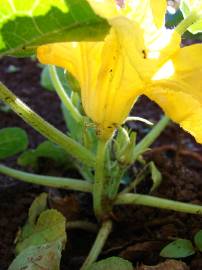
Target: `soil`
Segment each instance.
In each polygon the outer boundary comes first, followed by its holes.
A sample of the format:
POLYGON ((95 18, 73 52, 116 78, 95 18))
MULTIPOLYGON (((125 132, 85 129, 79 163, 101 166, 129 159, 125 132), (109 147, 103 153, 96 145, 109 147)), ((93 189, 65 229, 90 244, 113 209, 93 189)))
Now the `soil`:
MULTIPOLYGON (((202 269, 202 257, 199 252, 182 260, 185 263, 168 261, 159 256, 160 249, 175 238, 184 238, 192 240, 195 233, 201 229, 202 218, 201 216, 178 213, 146 207, 132 206, 119 206, 114 209, 114 221, 113 230, 99 259, 111 256, 120 256, 133 262, 135 269, 159 269, 157 270, 168 269, 182 269, 198 270, 202 269), (151 268, 144 265, 156 266, 151 268)), ((151 150, 144 155, 146 160, 153 160, 163 176, 163 180, 159 188, 151 194, 157 196, 182 201, 202 204, 202 147, 196 143, 192 137, 183 131, 176 125, 171 123, 156 141, 151 150)), ((0 174, 0 270, 6 270, 14 257, 14 241, 18 230, 24 223, 27 217, 28 208, 36 195, 44 191, 48 192, 50 196, 49 203, 54 207, 62 210, 69 220, 83 219, 95 221, 92 210, 92 203, 90 195, 72 192, 65 192, 21 183, 0 174)), ((39 80, 41 69, 34 59, 25 59, 3 58, 0 63, 1 74, 0 79, 32 108, 50 122, 63 131, 65 131, 65 126, 60 109, 60 103, 55 93, 44 90, 40 85, 39 80), (13 70, 14 65, 17 69, 13 70)), ((61 270, 78 270, 88 253, 96 234, 80 230, 68 230, 68 245, 62 256, 61 270)), ((12 126, 23 127, 28 132, 30 143, 29 148, 34 148, 45 139, 37 133, 12 112, 0 112, 0 128, 12 126)), ((133 115, 144 117, 151 121, 156 122, 162 114, 161 109, 145 97, 141 97, 132 111, 133 115)), ((138 132, 138 140, 147 133, 149 128, 144 124, 136 122, 130 124, 130 127, 138 132)), ((151 185, 151 180, 148 176, 138 187, 137 191, 146 195, 151 185)), ((52 163, 45 161, 41 170, 48 174, 53 172, 52 163)), ((16 168, 16 157, 8 159, 3 163, 16 168)), ((131 169, 131 173, 135 176, 138 167, 134 165, 131 169)), ((55 167, 54 173, 61 174, 55 167)))

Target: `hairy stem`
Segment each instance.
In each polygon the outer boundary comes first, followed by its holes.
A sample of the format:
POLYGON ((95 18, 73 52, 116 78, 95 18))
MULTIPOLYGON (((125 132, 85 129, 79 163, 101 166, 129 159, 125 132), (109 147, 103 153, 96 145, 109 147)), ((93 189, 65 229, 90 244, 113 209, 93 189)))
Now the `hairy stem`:
POLYGON ((135 161, 141 153, 145 151, 155 140, 165 128, 168 124, 170 120, 169 119, 167 116, 163 116, 162 118, 152 129, 136 146, 134 150, 133 158, 134 160, 135 161))
POLYGON ((77 109, 73 104, 71 100, 63 87, 61 83, 57 74, 57 70, 56 70, 55 66, 51 65, 49 65, 49 73, 53 84, 58 95, 65 106, 70 113, 73 118, 74 118, 76 122, 82 122, 83 119, 81 115, 77 109))
POLYGON ((59 145, 72 156, 82 162, 89 166, 94 166, 95 160, 93 154, 84 147, 57 129, 52 125, 46 121, 32 110, 16 96, 4 85, 0 81, 0 99, 4 102, 11 107, 11 109, 17 113, 21 118, 36 130, 51 141, 59 145))
POLYGON ((24 172, 19 170, 13 169, 3 165, 0 165, 0 173, 1 173, 19 180, 24 182, 46 186, 64 189, 74 190, 78 191, 87 192, 92 192, 92 184, 86 182, 82 180, 70 178, 54 177, 52 176, 40 175, 29 173, 24 172))
POLYGON ((167 199, 160 198, 153 196, 139 194, 135 194, 130 193, 126 194, 119 194, 115 202, 116 205, 130 204, 141 205, 169 210, 173 210, 174 211, 187 213, 194 214, 202 214, 202 206, 189 203, 185 203, 171 200, 167 199))
POLYGON ((121 191, 120 194, 129 193, 131 190, 136 188, 138 184, 139 185, 142 181, 143 180, 144 180, 147 174, 148 174, 146 170, 147 170, 149 164, 145 165, 143 169, 138 173, 134 180, 121 191))
POLYGON ((186 32, 189 27, 202 17, 198 13, 197 15, 197 11, 193 11, 192 13, 179 23, 175 29, 175 31, 179 33, 181 35, 182 35, 186 32))
POLYGON ((81 270, 85 270, 93 263, 94 263, 102 250, 103 247, 112 229, 112 222, 110 220, 103 222, 103 223, 98 233, 95 241, 91 249, 89 254, 82 267, 81 266, 81 270))
POLYGON ((99 140, 98 142, 98 146, 96 158, 95 173, 95 179, 93 189, 93 200, 94 210, 95 214, 99 221, 106 213, 106 206, 108 206, 108 204, 106 196, 106 189, 107 181, 105 171, 105 158, 107 143, 106 141, 99 140))

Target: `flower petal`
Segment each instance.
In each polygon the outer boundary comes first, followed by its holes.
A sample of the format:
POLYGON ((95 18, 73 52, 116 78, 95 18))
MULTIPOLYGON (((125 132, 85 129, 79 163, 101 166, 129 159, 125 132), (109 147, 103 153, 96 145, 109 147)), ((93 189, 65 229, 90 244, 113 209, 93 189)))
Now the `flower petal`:
POLYGON ((194 45, 188 46, 181 49, 176 53, 172 59, 175 71, 174 75, 169 79, 173 80, 178 81, 185 86, 184 89, 185 92, 192 95, 199 99, 202 104, 202 44, 196 44, 194 45))
POLYGON ((149 88, 144 93, 153 100, 155 100, 175 122, 179 123, 182 127, 193 135, 199 143, 202 143, 202 44, 197 44, 179 49, 158 71, 153 78, 153 87, 149 88))
POLYGON ((144 41, 145 39, 146 46, 155 38, 159 31, 161 32, 161 30, 165 24, 165 16, 166 12, 167 4, 166 0, 156 1, 158 0, 144 0, 138 1, 130 0, 126 0, 125 3, 125 9, 127 10, 123 11, 123 13, 126 17, 139 24, 144 33, 144 41))
POLYGON ((149 98, 157 103, 173 121, 177 122, 184 129, 194 136, 198 143, 202 143, 202 106, 201 102, 196 99, 191 95, 180 91, 175 91, 175 89, 170 89, 165 87, 155 86, 151 88, 147 88, 144 92, 149 98))
POLYGON ((159 1, 155 0, 151 0, 150 3, 152 11, 153 18, 154 22, 157 27, 157 28, 161 28, 164 25, 165 21, 165 17, 167 6, 167 2, 164 0, 159 1))
POLYGON ((116 33, 125 55, 133 68, 134 68, 134 72, 138 74, 139 78, 143 81, 150 76, 150 74, 154 72, 154 67, 156 68, 155 63, 149 59, 147 59, 147 49, 145 45, 143 34, 142 30, 138 24, 126 18, 122 17, 119 17, 112 20, 111 19, 111 23, 116 32, 116 33))
POLYGON ((44 45, 38 47, 37 52, 37 56, 40 62, 44 64, 52 64, 63 68, 68 70, 79 82, 81 87, 87 84, 94 84, 97 77, 98 71, 100 67, 101 59, 101 54, 104 43, 102 42, 70 42, 66 43, 56 43, 44 45), (89 74, 91 74, 90 79, 89 74), (90 71, 93 70, 93 72, 90 71))
POLYGON ((163 63, 171 57, 180 49, 181 37, 176 31, 173 31, 168 29, 162 28, 162 30, 157 32, 156 36, 152 39, 148 41, 146 45, 148 52, 148 58, 157 60, 158 61, 158 65, 162 65, 162 63, 163 63))
POLYGON ((101 16, 109 20, 114 18, 118 16, 124 16, 128 18, 141 24, 145 30, 145 31, 154 26, 154 24, 156 28, 161 28, 164 24, 165 16, 167 5, 166 0, 156 1, 158 0, 87 0, 96 13, 101 16))
POLYGON ((165 81, 165 85, 171 84, 175 84, 175 91, 182 91, 192 96, 197 99, 202 103, 202 44, 197 44, 189 46, 180 49, 165 63, 153 78, 157 84, 158 80, 168 79, 165 81))
POLYGON ((178 33, 168 30, 164 29, 158 33, 154 40, 149 45, 145 43, 142 30, 138 24, 124 17, 119 17, 112 20, 111 19, 111 23, 116 32, 119 37, 119 41, 129 60, 135 71, 143 81, 148 82, 154 75, 161 65, 176 53, 180 48, 181 37, 178 33))
MULTIPOLYGON (((122 36, 118 34, 114 28, 112 28, 106 37, 104 42, 91 42, 69 43, 60 43, 45 45, 38 48, 37 54, 40 61, 46 64, 54 64, 63 67, 72 73, 79 81, 81 89, 82 104, 86 113, 97 125, 101 137, 109 137, 118 125, 122 124, 129 112, 138 94, 139 89, 143 87, 142 81, 131 63, 127 53, 121 42, 122 36)), ((127 35, 131 36, 130 30, 127 35)), ((136 49, 135 54, 139 54, 136 49)), ((128 19, 122 18, 123 21, 128 19)))
POLYGON ((96 85, 92 92, 90 99, 82 103, 89 102, 89 111, 86 113, 98 124, 98 131, 101 137, 105 138, 109 137, 117 126, 123 123, 136 99, 140 89, 142 88, 143 84, 138 74, 131 64, 127 55, 120 42, 120 38, 115 29, 112 28, 109 35, 106 38, 102 53, 102 62, 98 76, 96 85))

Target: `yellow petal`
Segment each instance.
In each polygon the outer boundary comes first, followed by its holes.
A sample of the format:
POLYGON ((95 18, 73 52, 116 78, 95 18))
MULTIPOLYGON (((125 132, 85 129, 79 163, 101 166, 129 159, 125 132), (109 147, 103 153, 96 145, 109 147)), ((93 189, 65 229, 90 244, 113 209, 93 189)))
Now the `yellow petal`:
POLYGON ((173 80, 178 81, 182 84, 184 84, 184 91, 198 98, 202 103, 202 44, 196 44, 194 45, 188 46, 181 49, 180 49, 178 53, 176 53, 172 59, 173 65, 174 65, 175 73, 170 79, 173 80))
POLYGON ((155 0, 87 0, 96 13, 101 16, 109 20, 113 19, 119 16, 122 16, 140 24, 145 33, 146 38, 150 37, 160 28, 164 25, 166 10, 167 4, 166 0, 159 0, 161 1, 155 0))
POLYGON ((178 123, 195 137, 198 142, 202 142, 202 44, 196 44, 179 49, 158 71, 153 78, 153 83, 154 87, 153 90, 147 90, 147 95, 158 103, 174 121, 178 123))
POLYGON ((154 81, 166 79, 168 80, 164 84, 175 84, 175 91, 182 91, 186 93, 191 95, 202 103, 202 44, 196 44, 194 45, 188 46, 180 49, 167 61, 155 75, 153 78, 154 81))
POLYGON ((52 64, 66 69, 79 81, 80 85, 84 87, 85 85, 89 84, 93 87, 97 76, 101 61, 101 54, 104 43, 102 42, 69 42, 67 43, 56 43, 44 45, 38 47, 37 52, 37 56, 40 62, 44 64, 52 64))
POLYGON ((180 49, 181 37, 176 31, 174 31, 163 28, 162 30, 157 32, 155 37, 147 42, 146 44, 147 50, 147 54, 149 59, 155 59, 158 61, 158 65, 162 65, 164 62, 170 58, 180 49))
POLYGON ((202 105, 199 101, 189 94, 164 87, 152 87, 154 88, 146 89, 144 93, 151 99, 155 101, 165 112, 171 119, 177 123, 184 129, 194 136, 198 143, 202 143, 202 105))
POLYGON ((98 125, 98 131, 101 137, 106 138, 110 136, 116 127, 124 121, 128 114, 137 97, 139 89, 142 88, 142 82, 139 77, 139 76, 131 64, 119 40, 120 36, 118 36, 115 30, 111 28, 110 34, 106 38, 102 53, 102 61, 98 76, 96 85, 93 90, 91 95, 90 100, 83 100, 83 104, 89 103, 89 109, 87 113, 98 125))
POLYGON ((165 21, 165 17, 167 6, 167 2, 164 0, 158 1, 160 0, 152 0, 150 1, 153 17, 155 25, 156 23, 157 28, 161 28, 164 25, 165 21))
POLYGON ((126 18, 122 17, 119 17, 112 20, 111 19, 111 23, 118 37, 118 41, 121 45, 122 49, 124 52, 126 58, 127 58, 131 65, 134 69, 135 73, 137 73, 139 77, 139 81, 140 79, 143 81, 153 72, 154 66, 153 62, 148 59, 147 58, 147 49, 145 45, 143 34, 143 32, 138 24, 133 22, 130 20, 126 18))
MULTIPOLYGON (((121 124, 124 121, 137 97, 139 89, 142 88, 143 84, 133 66, 130 62, 131 61, 120 41, 123 37, 117 34, 116 30, 112 28, 109 35, 106 38, 104 42, 91 42, 69 43, 59 43, 40 46, 37 52, 38 57, 41 62, 47 64, 54 64, 62 67, 68 70, 77 78, 80 83, 81 89, 82 104, 87 115, 97 124, 98 132, 102 138, 106 138, 110 136, 117 126, 121 124)), ((137 50, 133 53, 139 54, 137 50)), ((132 33, 128 32, 129 36, 132 33)))
POLYGON ((165 25, 165 17, 167 4, 166 0, 144 0, 138 1, 130 0, 126 1, 126 16, 135 22, 137 22, 140 26, 144 33, 144 37, 145 41, 147 44, 153 40, 156 36, 157 32, 165 25))
POLYGON ((188 12, 190 11, 190 12, 194 10, 199 11, 197 12, 201 12, 202 10, 202 4, 201 0, 184 0, 184 3, 188 8, 189 9, 188 12))
POLYGON ((37 57, 41 63, 46 64, 50 64, 67 69, 80 81, 82 76, 82 65, 80 57, 80 48, 77 42, 74 43, 72 42, 70 43, 55 43, 39 46, 37 49, 37 57))

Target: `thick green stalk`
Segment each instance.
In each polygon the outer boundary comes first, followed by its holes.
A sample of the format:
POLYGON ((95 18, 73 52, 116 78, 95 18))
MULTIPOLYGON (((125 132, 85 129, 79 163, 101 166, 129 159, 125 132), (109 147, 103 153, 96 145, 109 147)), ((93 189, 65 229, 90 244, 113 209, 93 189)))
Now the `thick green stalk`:
POLYGON ((134 194, 130 193, 126 194, 119 194, 115 202, 116 205, 132 204, 158 208, 180 212, 188 213, 193 214, 202 214, 202 206, 193 204, 180 202, 167 199, 160 198, 153 196, 139 194, 134 194))
POLYGON ((50 124, 32 110, 16 96, 4 85, 0 81, 0 99, 4 102, 11 107, 11 109, 17 113, 22 119, 30 125, 36 130, 51 141, 59 145, 70 154, 70 155, 89 166, 94 166, 95 160, 93 154, 84 147, 72 139, 70 138, 50 124))
POLYGON ((167 116, 163 116, 162 118, 152 129, 136 146, 134 150, 133 156, 133 160, 135 161, 141 153, 145 151, 156 139, 165 128, 168 124, 170 120, 169 119, 167 116))
POLYGON ((107 187, 106 189, 107 182, 105 170, 105 158, 106 154, 107 142, 102 140, 98 140, 98 146, 96 158, 95 173, 95 179, 93 189, 93 199, 94 211, 96 216, 99 220, 106 215, 109 204, 106 194, 107 194, 107 187))
POLYGON ((91 264, 95 262, 98 256, 102 250, 103 247, 112 229, 112 222, 109 220, 104 222, 103 223, 98 233, 95 241, 91 249, 89 254, 82 267, 81 266, 81 270, 87 270, 91 264))
POLYGON ((57 188, 73 190, 85 192, 92 192, 92 184, 88 183, 85 181, 77 179, 69 178, 56 177, 43 175, 40 175, 29 173, 24 172, 19 170, 13 169, 3 165, 0 165, 0 173, 1 173, 19 180, 25 182, 39 185, 53 187, 57 188))
POLYGON ((175 31, 179 33, 181 35, 182 35, 186 32, 188 28, 198 20, 201 18, 202 18, 202 16, 197 13, 197 11, 193 11, 192 13, 179 23, 175 29, 175 31))
POLYGON ((76 122, 81 123, 83 119, 81 115, 77 109, 73 104, 71 100, 63 87, 58 77, 56 67, 52 65, 49 65, 49 73, 53 84, 58 95, 65 106, 70 113, 73 118, 74 118, 76 122))

